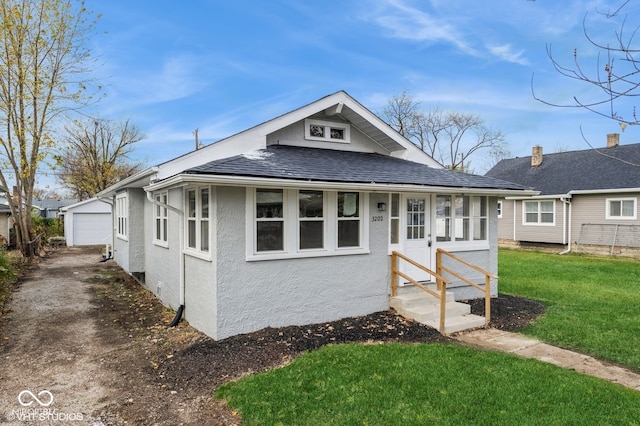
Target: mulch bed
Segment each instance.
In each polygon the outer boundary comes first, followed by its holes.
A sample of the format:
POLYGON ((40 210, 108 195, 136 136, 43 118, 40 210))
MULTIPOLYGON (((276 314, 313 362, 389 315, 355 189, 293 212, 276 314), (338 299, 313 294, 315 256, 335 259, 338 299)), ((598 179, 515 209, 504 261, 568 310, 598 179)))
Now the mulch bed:
MULTIPOLYGON (((163 383, 176 388, 187 387, 192 384, 216 387, 229 380, 246 374, 270 369, 288 362, 299 354, 316 349, 327 344, 362 342, 446 342, 451 340, 434 329, 404 318, 391 311, 384 311, 361 317, 354 317, 326 323, 303 326, 292 326, 280 328, 268 328, 252 333, 232 337, 218 341, 206 338, 176 353, 159 366, 158 373, 163 383)), ((520 329, 543 313, 544 307, 538 302, 514 296, 503 295, 492 300, 491 327, 511 331, 520 329)), ((473 313, 484 315, 484 300, 469 301, 473 313)))

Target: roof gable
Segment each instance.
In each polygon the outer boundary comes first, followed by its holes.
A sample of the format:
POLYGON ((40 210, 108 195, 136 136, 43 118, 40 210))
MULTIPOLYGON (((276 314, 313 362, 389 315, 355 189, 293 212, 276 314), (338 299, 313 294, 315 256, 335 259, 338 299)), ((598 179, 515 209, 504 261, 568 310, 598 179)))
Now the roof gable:
POLYGON ((556 195, 567 194, 572 191, 591 191, 621 189, 640 188, 640 144, 629 144, 608 148, 563 152, 543 155, 542 163, 536 167, 531 167, 531 156, 526 157, 502 160, 487 172, 485 176, 511 181, 540 191, 542 195, 556 195))
MULTIPOLYGON (((442 166, 345 92, 339 91, 309 104, 197 150, 171 160, 158 166, 158 179, 163 179, 204 163, 263 148, 274 142, 268 140, 270 135, 303 120, 321 115, 348 123, 372 143, 377 144, 381 149, 369 149, 370 152, 379 151, 385 151, 391 156, 406 159, 438 168, 442 166)), ((335 145, 335 149, 349 150, 353 147, 335 145)))

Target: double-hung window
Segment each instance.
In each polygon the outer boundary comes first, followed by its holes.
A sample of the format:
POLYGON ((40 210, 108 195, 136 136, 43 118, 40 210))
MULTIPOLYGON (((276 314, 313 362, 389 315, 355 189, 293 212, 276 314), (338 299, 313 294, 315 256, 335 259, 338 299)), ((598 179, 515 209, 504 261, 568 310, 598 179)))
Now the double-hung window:
POLYGON ((611 198, 606 200, 606 219, 631 220, 635 220, 637 216, 636 198, 621 198, 615 199, 611 198))
POLYGON ((168 241, 168 209, 159 204, 168 204, 168 194, 166 192, 155 195, 155 199, 158 204, 154 204, 154 220, 155 226, 154 243, 162 245, 167 245, 168 241))
POLYGON ((339 248, 346 247, 358 247, 360 244, 360 205, 358 192, 338 192, 337 216, 338 224, 338 234, 337 245, 339 248))
POLYGON ((555 201, 524 201, 524 225, 545 225, 550 226, 555 224, 555 201))
POLYGON ((128 236, 128 199, 126 193, 122 193, 117 195, 116 196, 116 204, 115 208, 116 214, 116 231, 117 237, 127 240, 128 236))
POLYGON ((364 252, 368 245, 368 236, 363 219, 366 194, 346 191, 342 192, 304 189, 257 188, 248 194, 247 203, 248 210, 247 247, 247 256, 253 260, 295 257, 305 257, 360 253, 364 252))
POLYGON ((285 250, 284 239, 284 193, 282 189, 256 189, 256 211, 256 249, 258 252, 281 251, 285 250))
POLYGON ((209 253, 209 204, 210 187, 203 187, 201 188, 189 189, 186 191, 187 229, 186 235, 187 239, 187 248, 200 252, 209 253))
POLYGON ((299 193, 299 246, 300 250, 311 249, 324 249, 324 231, 325 227, 324 210, 324 196, 323 191, 309 191, 301 190, 299 193))

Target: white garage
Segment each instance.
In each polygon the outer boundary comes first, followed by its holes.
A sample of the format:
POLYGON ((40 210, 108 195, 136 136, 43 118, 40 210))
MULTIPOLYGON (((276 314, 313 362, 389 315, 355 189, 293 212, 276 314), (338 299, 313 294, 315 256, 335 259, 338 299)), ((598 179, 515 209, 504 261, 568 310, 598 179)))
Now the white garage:
POLYGON ((92 198, 61 209, 64 216, 64 229, 66 244, 68 246, 103 245, 112 243, 112 230, 111 207, 110 205, 95 198, 92 198))

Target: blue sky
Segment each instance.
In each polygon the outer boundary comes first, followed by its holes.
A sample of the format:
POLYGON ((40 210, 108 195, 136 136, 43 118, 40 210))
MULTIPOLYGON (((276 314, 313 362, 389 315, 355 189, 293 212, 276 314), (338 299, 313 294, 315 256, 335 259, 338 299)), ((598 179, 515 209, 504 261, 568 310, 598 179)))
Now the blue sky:
MULTIPOLYGON (((173 0, 135 1, 113 0, 107 1, 87 0, 87 7, 103 14, 91 45, 102 66, 96 72, 104 79, 106 96, 93 110, 102 117, 117 120, 131 118, 148 138, 138 144, 134 155, 148 165, 157 164, 194 149, 194 129, 198 128, 201 142, 210 143, 294 109, 339 90, 345 90, 371 110, 380 113, 390 97, 405 90, 421 101, 424 110, 435 108, 480 115, 488 126, 504 132, 513 156, 530 156, 532 145, 541 144, 545 152, 588 148, 580 133, 580 127, 596 146, 605 146, 606 134, 621 131, 617 123, 581 110, 554 108, 532 99, 531 81, 534 74, 537 93, 552 102, 569 102, 574 95, 589 97, 586 86, 575 84, 554 71, 545 49, 550 44, 558 61, 571 67, 574 47, 578 49, 589 73, 595 71, 596 50, 589 45, 583 34, 583 17, 591 33, 604 42, 612 42, 617 25, 611 25, 595 10, 608 10, 619 1, 547 0, 488 0, 484 2, 463 0, 341 0, 308 1, 288 0, 253 1, 173 0)), ((621 143, 638 143, 637 129, 629 126, 621 137, 621 143)), ((485 172, 482 158, 472 163, 477 172, 485 172)), ((626 12, 640 9, 632 4, 626 12)))

